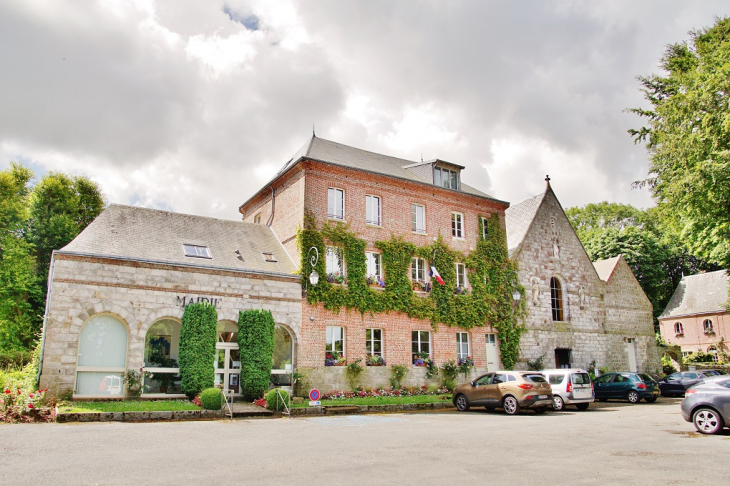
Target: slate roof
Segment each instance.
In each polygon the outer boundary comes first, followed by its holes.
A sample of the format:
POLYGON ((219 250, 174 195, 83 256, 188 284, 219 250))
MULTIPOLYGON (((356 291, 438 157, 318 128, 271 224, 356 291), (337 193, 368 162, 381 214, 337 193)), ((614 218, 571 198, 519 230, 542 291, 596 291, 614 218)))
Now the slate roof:
POLYGON ((271 229, 265 225, 212 218, 116 204, 112 204, 105 210, 70 243, 58 252, 68 254, 78 254, 199 267, 274 274, 295 274, 296 268, 271 229), (212 259, 184 256, 183 244, 208 246, 212 259), (262 252, 272 252, 277 262, 265 262, 262 252), (237 249, 244 260, 238 259, 237 249))
MULTIPOLYGON (((433 185, 431 181, 427 181, 404 167, 408 166, 413 167, 422 163, 371 152, 313 136, 282 168, 278 173, 275 179, 292 167, 302 159, 305 158, 340 166, 367 171, 397 178, 433 185)), ((462 174, 461 192, 491 199, 499 202, 503 202, 464 183, 462 174)), ((441 161, 457 167, 462 167, 449 162, 441 161)))
POLYGON ((598 261, 592 263, 600 279, 607 282, 610 278, 616 266, 621 258, 621 254, 620 256, 598 261))
POLYGON ((658 318, 666 318, 714 312, 725 312, 728 299, 728 276, 725 270, 721 270, 683 277, 662 314, 658 318))
POLYGON ((507 237, 507 243, 510 257, 513 257, 523 241, 531 225, 547 191, 542 193, 509 207, 505 213, 505 221, 507 237))

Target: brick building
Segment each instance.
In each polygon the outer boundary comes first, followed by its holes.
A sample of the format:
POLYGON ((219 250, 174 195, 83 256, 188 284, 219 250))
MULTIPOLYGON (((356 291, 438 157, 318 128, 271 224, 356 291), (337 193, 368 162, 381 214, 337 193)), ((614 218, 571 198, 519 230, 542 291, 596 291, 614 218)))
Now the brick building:
POLYGON ((730 314, 727 307, 729 286, 728 275, 724 270, 683 277, 665 309, 659 317, 661 335, 667 343, 680 346, 683 356, 698 351, 713 354, 716 362, 721 341, 726 343, 730 337, 730 314))
POLYGON ((545 367, 606 367, 611 370, 654 371, 660 367, 655 341, 652 317, 652 306, 622 256, 592 263, 571 225, 551 187, 548 180, 545 192, 510 207, 506 213, 506 226, 510 256, 518 262, 520 281, 527 291, 529 314, 526 324, 527 330, 520 341, 524 362, 542 357, 545 367))

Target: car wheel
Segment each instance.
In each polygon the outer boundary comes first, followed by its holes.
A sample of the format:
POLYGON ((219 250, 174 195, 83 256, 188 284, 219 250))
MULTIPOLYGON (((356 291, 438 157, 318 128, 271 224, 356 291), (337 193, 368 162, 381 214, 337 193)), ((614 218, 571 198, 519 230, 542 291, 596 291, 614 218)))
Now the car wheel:
POLYGON ((518 413, 520 409, 520 406, 516 398, 512 396, 507 396, 503 402, 503 407, 506 414, 510 415, 514 415, 518 413))
POLYGON ((589 410, 588 409, 590 404, 588 403, 578 403, 580 404, 576 404, 577 409, 581 411, 589 410))
POLYGON ((561 411, 564 409, 565 403, 564 405, 564 400, 558 395, 554 395, 553 398, 553 409, 557 411, 561 411))
POLYGON ((467 399, 465 395, 461 394, 459 394, 455 399, 455 405, 458 411, 464 412, 465 411, 469 410, 470 406, 467 399))
POLYGON ((534 412, 537 414, 542 414, 546 412, 548 407, 536 407, 538 408, 534 408, 534 412))
POLYGON ((720 431, 723 427, 723 421, 720 415, 715 410, 708 408, 699 408, 693 415, 693 422, 697 431, 703 434, 714 434, 720 431))
POLYGON ((657 397, 655 396, 651 396, 653 397, 645 398, 645 401, 649 403, 653 403, 657 401, 657 397))
POLYGON ((629 402, 634 404, 639 402, 641 399, 637 391, 631 390, 627 393, 627 398, 629 402))

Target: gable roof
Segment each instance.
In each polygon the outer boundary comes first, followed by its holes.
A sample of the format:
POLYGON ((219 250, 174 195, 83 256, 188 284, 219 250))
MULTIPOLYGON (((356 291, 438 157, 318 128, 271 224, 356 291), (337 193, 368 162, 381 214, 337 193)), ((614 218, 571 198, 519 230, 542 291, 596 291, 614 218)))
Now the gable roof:
POLYGON ((728 275, 725 270, 721 270, 683 277, 666 307, 659 318, 679 317, 689 315, 716 312, 725 312, 728 299, 728 275))
MULTIPOLYGON (((240 207, 244 206, 272 182, 284 174, 302 160, 308 159, 348 168, 369 172, 425 184, 433 186, 432 182, 417 176, 415 172, 405 168, 422 165, 422 163, 367 151, 314 136, 294 154, 292 158, 286 163, 273 179, 240 207)), ((486 198, 505 204, 509 204, 499 200, 464 183, 462 178, 461 188, 459 192, 486 198)), ((437 159, 428 163, 442 162, 458 167, 462 167, 455 164, 437 159)), ((443 190, 453 190, 447 188, 443 190)))
POLYGON ((265 225, 226 220, 115 204, 111 204, 69 244, 56 253, 72 254, 197 267, 282 275, 290 275, 296 272, 295 266, 271 229, 265 225), (211 259, 185 256, 183 244, 209 247, 211 259), (262 252, 272 252, 277 262, 265 262, 262 252))
POLYGON ((600 279, 604 281, 608 282, 614 271, 619 261, 622 257, 622 255, 618 255, 617 257, 601 260, 593 262, 593 265, 600 279))
POLYGON ((510 206, 505 212, 505 221, 507 236, 507 244, 509 252, 509 256, 513 257, 524 240, 542 202, 548 190, 521 202, 515 205, 510 206))

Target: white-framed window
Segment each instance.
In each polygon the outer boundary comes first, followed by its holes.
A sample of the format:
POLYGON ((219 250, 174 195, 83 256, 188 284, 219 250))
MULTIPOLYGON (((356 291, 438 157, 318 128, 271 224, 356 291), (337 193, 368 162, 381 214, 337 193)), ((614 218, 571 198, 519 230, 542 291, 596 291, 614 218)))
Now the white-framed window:
POLYGON ((552 277, 550 281, 551 300, 552 316, 552 320, 562 322, 564 319, 563 298, 562 287, 560 282, 557 277, 552 277))
POLYGON ((704 333, 707 334, 712 334, 714 333, 714 329, 712 320, 708 319, 703 320, 703 325, 704 333))
POLYGON ((188 257, 201 258, 212 259, 209 248, 206 246, 197 245, 189 244, 183 244, 184 254, 188 257))
POLYGON ((344 267, 342 259, 342 249, 335 247, 327 247, 326 252, 326 271, 328 276, 333 275, 338 275, 345 276, 344 267))
POLYGON ((345 356, 345 328, 340 326, 326 326, 326 347, 325 352, 333 354, 337 353, 341 356, 345 356))
POLYGON ((482 217, 481 219, 482 223, 482 238, 486 240, 487 239, 489 220, 489 218, 482 217))
POLYGON ((682 335, 684 334, 683 327, 682 323, 678 322, 677 321, 674 325, 675 336, 676 335, 682 335))
POLYGON ((415 359, 419 353, 427 353, 430 357, 431 345, 431 333, 428 331, 412 331, 412 350, 413 358, 415 359))
POLYGON ((456 281, 457 287, 466 288, 467 285, 465 265, 462 263, 455 263, 456 277, 456 281))
POLYGON ((717 363, 719 360, 717 347, 714 344, 707 349, 707 353, 712 355, 713 362, 717 363))
POLYGON ((456 171, 443 168, 439 167, 434 167, 434 185, 447 188, 458 190, 459 188, 459 173, 456 171))
POLYGON ((261 224, 262 217, 260 212, 254 216, 254 223, 257 224, 261 224))
POLYGON ((412 203, 411 207, 412 231, 418 233, 426 233, 425 222, 425 206, 418 204, 412 203))
POLYGON ((144 363, 143 394, 153 394, 162 393, 166 394, 181 393, 178 358, 181 323, 173 319, 166 318, 155 322, 149 329, 145 338, 144 363))
POLYGON ((381 198, 377 196, 370 195, 366 195, 366 223, 369 224, 379 226, 381 225, 381 198))
POLYGON ((456 212, 452 212, 452 237, 459 238, 464 238, 463 218, 463 214, 456 212))
POLYGON ((425 259, 414 257, 411 260, 411 280, 415 282, 417 281, 426 282, 426 263, 425 259))
POLYGON ((328 218, 335 219, 344 220, 344 190, 330 187, 328 190, 328 218))
POLYGON ((366 331, 366 354, 370 356, 383 356, 383 340, 382 338, 383 334, 382 329, 372 328, 374 329, 368 328, 366 331))
POLYGON ((469 334, 466 332, 456 332, 457 350, 457 359, 464 359, 470 357, 469 334))
POLYGON ((683 357, 687 357, 689 355, 693 353, 690 351, 682 351, 682 355, 683 357))
POLYGON ((111 396, 120 397, 124 396, 124 386, 122 378, 126 371, 128 334, 126 326, 115 317, 108 315, 98 315, 91 318, 83 327, 79 335, 78 358, 76 372, 75 396, 111 396))
POLYGON ((365 252, 366 258, 367 276, 374 277, 378 279, 382 279, 382 262, 380 253, 372 252, 365 252))

